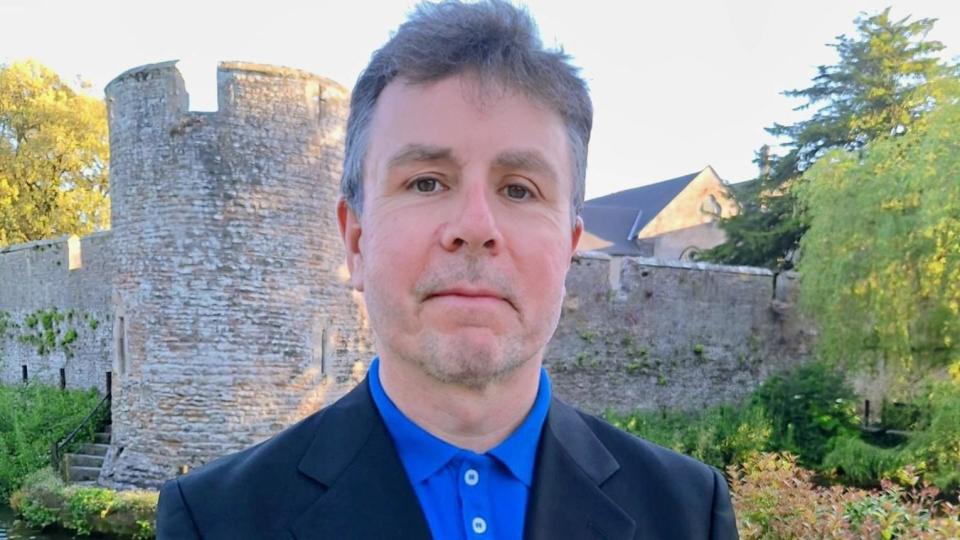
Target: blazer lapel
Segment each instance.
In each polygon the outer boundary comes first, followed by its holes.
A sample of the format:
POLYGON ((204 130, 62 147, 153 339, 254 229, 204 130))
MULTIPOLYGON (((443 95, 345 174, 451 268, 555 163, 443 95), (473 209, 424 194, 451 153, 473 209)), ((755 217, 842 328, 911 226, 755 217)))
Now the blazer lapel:
POLYGON ((560 538, 622 540, 635 538, 636 525, 632 518, 602 491, 601 485, 619 469, 619 465, 574 409, 554 398, 546 420, 538 449, 536 470, 527 511, 524 537, 529 540, 546 540, 560 538))
POLYGON ((402 538, 416 540, 430 540, 431 536, 417 497, 407 477, 388 432, 370 396, 366 380, 325 413, 314 441, 299 464, 300 471, 328 488, 291 526, 289 532, 298 540, 345 538, 370 539, 402 538))

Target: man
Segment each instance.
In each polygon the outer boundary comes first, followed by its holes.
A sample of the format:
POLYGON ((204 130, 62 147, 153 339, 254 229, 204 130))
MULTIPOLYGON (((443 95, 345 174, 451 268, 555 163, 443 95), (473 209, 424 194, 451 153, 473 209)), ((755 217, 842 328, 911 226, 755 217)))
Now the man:
POLYGON ((736 538, 734 519, 725 480, 716 470, 621 432, 552 398, 549 379, 540 363, 560 316, 565 277, 583 228, 580 216, 592 109, 585 85, 563 53, 543 50, 530 17, 507 3, 423 4, 374 57, 354 87, 348 124, 341 200, 337 211, 353 286, 363 292, 379 352, 365 381, 344 398, 263 443, 210 464, 163 486, 158 512, 158 538, 276 538, 521 539, 736 538))

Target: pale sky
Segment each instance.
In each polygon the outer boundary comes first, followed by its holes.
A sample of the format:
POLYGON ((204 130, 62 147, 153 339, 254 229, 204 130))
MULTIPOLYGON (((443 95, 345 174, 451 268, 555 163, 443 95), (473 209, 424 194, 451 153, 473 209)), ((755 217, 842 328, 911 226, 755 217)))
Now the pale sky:
MULTIPOLYGON (((562 45, 572 56, 590 85, 595 111, 587 184, 587 198, 679 176, 712 165, 721 177, 732 183, 754 177, 753 152, 763 144, 777 142, 762 130, 774 122, 791 123, 807 115, 790 110, 800 103, 780 95, 781 90, 808 87, 817 65, 835 63, 837 53, 824 45, 842 33, 853 34, 853 20, 859 12, 876 13, 891 4, 893 17, 932 17, 940 19, 930 37, 946 44, 945 59, 960 57, 960 0, 808 0, 804 2, 763 0, 681 0, 650 2, 524 0, 548 45, 562 45)), ((218 61, 235 60, 282 65, 311 71, 351 87, 371 54, 403 20, 415 2, 366 0, 314 2, 299 0, 245 1, 166 0, 160 3, 131 0, 0 0, 0 64, 32 56, 71 80, 78 75, 91 83, 97 96, 112 78, 135 66, 178 58, 194 110, 215 110, 215 70, 218 61)))

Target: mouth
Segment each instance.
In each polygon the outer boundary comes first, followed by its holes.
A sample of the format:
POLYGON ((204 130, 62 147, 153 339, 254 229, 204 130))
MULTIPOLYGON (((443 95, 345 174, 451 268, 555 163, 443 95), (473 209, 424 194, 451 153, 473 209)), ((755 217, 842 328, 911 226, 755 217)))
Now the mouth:
POLYGON ((516 309, 512 301, 506 296, 501 293, 491 289, 464 287, 454 287, 436 291, 428 295, 425 300, 438 299, 448 299, 466 301, 468 302, 473 301, 480 303, 485 302, 505 302, 512 308, 516 309))

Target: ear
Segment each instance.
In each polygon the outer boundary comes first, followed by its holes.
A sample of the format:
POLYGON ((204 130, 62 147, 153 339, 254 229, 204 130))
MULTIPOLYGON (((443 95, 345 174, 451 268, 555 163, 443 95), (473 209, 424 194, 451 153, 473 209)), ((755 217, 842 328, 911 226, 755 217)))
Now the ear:
POLYGON ((345 246, 347 267, 350 273, 350 283, 357 291, 363 291, 363 258, 360 248, 360 240, 362 231, 359 217, 342 196, 337 203, 337 216, 340 233, 345 246))
POLYGON ((583 232, 584 226, 583 219, 579 216, 577 216, 571 234, 571 258, 576 251, 581 237, 583 232))

